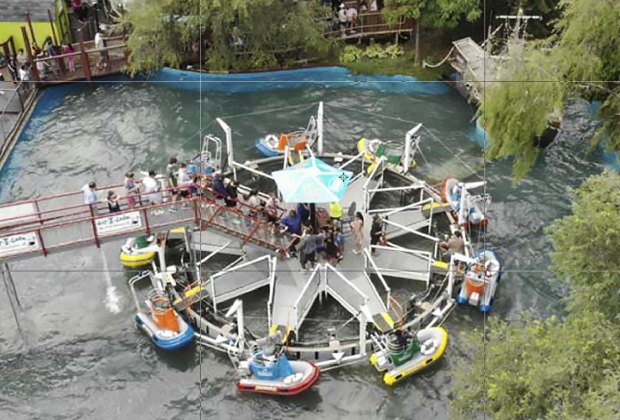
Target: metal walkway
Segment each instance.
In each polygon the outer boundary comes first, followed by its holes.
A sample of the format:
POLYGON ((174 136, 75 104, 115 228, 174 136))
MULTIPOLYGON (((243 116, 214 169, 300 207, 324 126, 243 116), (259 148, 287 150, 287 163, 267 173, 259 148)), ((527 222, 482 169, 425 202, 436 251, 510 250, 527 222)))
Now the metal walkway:
MULTIPOLYGON (((242 246, 250 242, 270 250, 282 249, 290 239, 286 236, 273 236, 266 223, 250 214, 250 209, 242 204, 235 208, 227 207, 215 199, 211 190, 206 188, 201 190, 201 195, 175 202, 170 200, 167 189, 163 191, 165 203, 159 204, 147 204, 148 194, 139 194, 135 197, 146 205, 129 209, 126 196, 119 200, 122 212, 110 213, 103 203, 93 207, 83 204, 82 192, 77 192, 0 205, 0 262, 53 253, 88 246, 99 246, 105 242, 166 231, 174 227, 195 226, 202 230, 211 227, 238 239, 242 246)), ((119 185, 100 189, 104 191, 115 190, 121 195, 119 185)))

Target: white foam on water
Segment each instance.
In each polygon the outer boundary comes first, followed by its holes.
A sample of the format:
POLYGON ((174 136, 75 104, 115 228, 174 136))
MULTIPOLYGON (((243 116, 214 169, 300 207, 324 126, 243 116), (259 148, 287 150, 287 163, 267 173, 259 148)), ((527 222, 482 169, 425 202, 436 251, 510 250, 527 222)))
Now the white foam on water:
POLYGON ((117 314, 121 312, 121 300, 116 291, 116 287, 112 285, 112 281, 107 261, 103 247, 100 247, 100 253, 102 258, 103 264, 104 278, 106 285, 106 295, 104 301, 106 308, 113 314, 117 314))

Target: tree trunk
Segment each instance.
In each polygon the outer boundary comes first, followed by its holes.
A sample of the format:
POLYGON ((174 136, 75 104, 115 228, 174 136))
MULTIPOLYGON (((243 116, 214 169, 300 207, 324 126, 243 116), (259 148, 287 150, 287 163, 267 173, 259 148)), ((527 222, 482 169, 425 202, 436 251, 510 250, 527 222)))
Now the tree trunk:
POLYGON ((420 64, 420 56, 419 58, 420 52, 419 48, 420 32, 420 27, 419 20, 416 20, 416 24, 415 43, 415 60, 414 64, 417 66, 421 65, 420 64))

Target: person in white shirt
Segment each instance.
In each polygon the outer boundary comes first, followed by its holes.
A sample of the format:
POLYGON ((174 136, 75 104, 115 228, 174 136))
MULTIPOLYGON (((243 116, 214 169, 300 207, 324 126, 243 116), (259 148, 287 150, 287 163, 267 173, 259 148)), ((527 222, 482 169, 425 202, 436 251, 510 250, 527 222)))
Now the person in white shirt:
MULTIPOLYGON (((47 76, 47 70, 50 66, 48 62, 46 61, 37 61, 36 63, 36 67, 38 71, 40 79, 45 80, 47 76)), ((46 57, 42 54, 41 54, 36 57, 40 60, 45 58, 46 57)))
MULTIPOLYGON (((357 15, 358 15, 357 9, 352 6, 346 12, 348 27, 350 28, 354 27, 357 19, 357 15)), ((353 29, 351 32, 354 33, 353 29)))
POLYGON ((338 16, 339 26, 340 24, 341 30, 345 28, 347 24, 347 12, 344 4, 342 2, 340 5, 338 16))
POLYGON ((143 172, 141 173, 146 176, 142 180, 142 184, 145 188, 145 192, 144 199, 148 201, 151 204, 158 204, 162 203, 163 199, 161 191, 161 186, 159 182, 155 179, 156 173, 153 169, 147 173, 143 172))
POLYGON ((97 203, 99 200, 98 194, 96 190, 96 183, 92 181, 84 185, 81 189, 83 193, 84 197, 84 203, 90 206, 93 215, 97 215, 97 203))
POLYGON ((105 50, 106 46, 105 40, 104 40, 102 31, 98 30, 95 36, 94 40, 95 48, 99 51, 99 59, 96 65, 96 70, 104 70, 107 66, 107 51, 105 50))
POLYGON ((377 11, 378 9, 378 7, 377 0, 372 0, 370 4, 370 11, 377 11))

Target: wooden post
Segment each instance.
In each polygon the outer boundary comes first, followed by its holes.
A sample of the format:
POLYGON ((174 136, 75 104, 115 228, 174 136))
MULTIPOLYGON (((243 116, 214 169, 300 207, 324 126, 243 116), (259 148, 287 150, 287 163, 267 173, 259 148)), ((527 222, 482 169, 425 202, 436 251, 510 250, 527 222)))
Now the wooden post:
POLYGON ((25 50, 27 53, 29 61, 31 64, 32 78, 35 83, 40 81, 39 73, 33 58, 32 51, 26 29, 23 25, 21 28, 24 41, 25 45, 26 45, 25 50))
POLYGON ((420 26, 419 19, 414 23, 416 24, 415 43, 415 65, 420 65, 420 59, 419 55, 420 51, 419 49, 420 31, 420 26))
POLYGON ((83 70, 84 76, 87 81, 91 81, 91 75, 89 59, 84 46, 83 33, 81 29, 78 29, 77 33, 78 33, 79 46, 80 48, 81 63, 83 70))
POLYGON ((13 57, 17 55, 17 51, 15 45, 13 36, 11 34, 8 41, 10 45, 13 57))
POLYGON ((55 45, 59 45, 58 41, 54 24, 52 16, 50 9, 47 10, 48 14, 48 17, 50 24, 52 32, 53 40, 55 45))
MULTIPOLYGON (((36 39, 35 34, 33 30, 32 24, 29 12, 26 12, 25 17, 25 19, 28 24, 32 39, 32 42, 37 45, 38 45, 36 39)), ((28 44, 26 45, 30 48, 31 47, 30 44, 28 44)))

